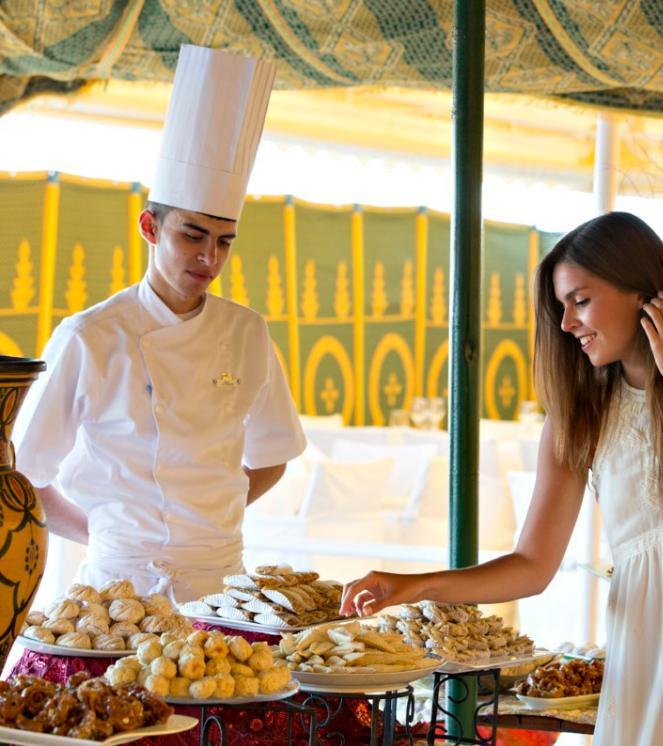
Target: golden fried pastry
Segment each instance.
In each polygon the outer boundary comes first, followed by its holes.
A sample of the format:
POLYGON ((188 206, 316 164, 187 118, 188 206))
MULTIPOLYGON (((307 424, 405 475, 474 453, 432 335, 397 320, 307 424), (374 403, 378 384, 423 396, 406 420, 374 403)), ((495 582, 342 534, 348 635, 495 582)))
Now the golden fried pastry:
POLYGON ((150 641, 154 641, 159 642, 159 638, 156 634, 150 633, 139 632, 126 638, 127 648, 130 649, 136 649, 141 643, 150 641))
POLYGON ((139 633, 141 631, 138 626, 128 621, 119 621, 111 625, 109 630, 110 634, 118 635, 127 638, 139 633))
POLYGON ((79 603, 86 602, 101 603, 101 596, 95 588, 89 585, 75 583, 67 590, 66 597, 79 603))
POLYGON ((78 631, 85 632, 94 637, 95 636, 109 633, 109 625, 103 618, 90 614, 86 614, 79 618, 76 623, 76 628, 78 631))
POLYGON ((30 625, 22 633, 25 637, 48 644, 55 644, 55 636, 52 630, 47 629, 37 625, 30 625))
POLYGON ((114 599, 109 606, 109 615, 112 620, 117 621, 127 621, 136 624, 142 620, 145 616, 145 610, 142 604, 138 600, 134 599, 120 598, 122 599, 114 599))
POLYGON ((253 649, 246 639, 240 636, 232 636, 227 640, 230 653, 240 662, 246 661, 253 654, 253 649))
POLYGON ((186 637, 186 641, 189 645, 202 648, 207 640, 209 636, 209 632, 202 630, 196 630, 186 637))
POLYGON ((93 637, 93 649, 115 651, 125 650, 126 648, 125 640, 121 636, 109 634, 101 634, 93 637))
POLYGON ((252 647, 254 651, 247 661, 247 665, 251 668, 254 673, 267 670, 273 667, 273 657, 271 651, 266 643, 254 643, 252 647))
POLYGON ((169 695, 172 697, 181 697, 185 698, 189 696, 189 688, 191 681, 187 678, 177 676, 169 680, 169 695))
POLYGON ((131 581, 118 579, 120 580, 111 580, 100 587, 99 592, 103 600, 110 601, 116 599, 126 598, 127 599, 136 598, 136 594, 135 589, 131 581))
POLYGON ((257 695, 259 691, 260 685, 259 679, 257 677, 239 676, 235 676, 235 690, 234 695, 237 697, 252 697, 257 695))
POLYGON ((206 699, 211 697, 215 694, 217 687, 217 683, 215 679, 211 677, 203 677, 197 680, 192 681, 189 687, 189 694, 192 698, 199 699, 206 699))
POLYGON ((234 677, 239 676, 245 676, 250 677, 255 675, 254 671, 248 666, 242 663, 231 661, 230 664, 230 672, 234 677))
POLYGON ((229 674, 231 669, 230 659, 227 656, 222 658, 217 658, 211 659, 206 662, 205 673, 208 676, 215 676, 229 674))
POLYGON ((89 635, 84 632, 76 631, 62 635, 56 638, 56 644, 60 646, 73 648, 92 649, 92 643, 89 635))
POLYGON ((169 686, 169 680, 162 676, 151 674, 145 680, 144 686, 152 693, 163 697, 168 696, 170 687, 169 686))
POLYGON ((178 669, 180 676, 188 678, 192 680, 197 680, 205 676, 205 663, 204 658, 183 654, 181 654, 178 663, 178 669))
POLYGON ((156 641, 149 641, 140 644, 136 651, 136 656, 142 665, 149 664, 154 660, 162 655, 162 645, 156 641))
POLYGON ((169 679, 176 677, 177 673, 177 666, 175 662, 169 658, 163 655, 151 661, 150 666, 151 672, 155 675, 162 676, 169 679))
POLYGON ((216 684, 216 689, 214 696, 218 698, 232 698, 235 692, 235 680, 231 675, 220 673, 214 677, 216 684))
POLYGON ((118 686, 124 684, 135 682, 137 677, 137 671, 131 667, 125 666, 117 666, 113 665, 108 668, 104 674, 107 681, 113 686, 118 686))
POLYGON ((130 656, 125 656, 118 659, 114 665, 124 667, 131 667, 137 672, 141 670, 142 666, 141 662, 135 654, 130 656))
POLYGON ((51 619, 58 618, 67 618, 72 619, 77 617, 80 611, 80 607, 76 602, 69 599, 61 599, 52 603, 45 611, 47 617, 51 619))
POLYGON ((172 642, 181 640, 181 637, 175 632, 170 631, 162 633, 159 638, 162 645, 165 646, 172 642))
POLYGON ((165 616, 169 616, 175 613, 175 608, 167 596, 160 594, 149 594, 151 595, 139 597, 139 599, 145 609, 146 615, 165 616))
POLYGON ((284 666, 279 667, 273 667, 258 674, 260 694, 273 694, 284 689, 290 680, 290 670, 284 666))
POLYGON ((42 625, 43 628, 49 629, 56 635, 60 635, 72 632, 77 628, 72 620, 65 618, 54 618, 52 619, 47 619, 42 625))
POLYGON ((205 657, 204 648, 195 646, 189 644, 185 641, 185 643, 180 651, 180 657, 183 655, 200 657, 203 661, 205 657))
POLYGON ((219 658, 223 658, 227 656, 229 651, 229 648, 224 636, 219 633, 211 633, 205 642, 203 647, 205 655, 210 659, 219 658))
POLYGON ((163 655, 168 658, 177 661, 180 655, 182 650, 186 645, 185 641, 181 640, 176 640, 163 646, 163 655))

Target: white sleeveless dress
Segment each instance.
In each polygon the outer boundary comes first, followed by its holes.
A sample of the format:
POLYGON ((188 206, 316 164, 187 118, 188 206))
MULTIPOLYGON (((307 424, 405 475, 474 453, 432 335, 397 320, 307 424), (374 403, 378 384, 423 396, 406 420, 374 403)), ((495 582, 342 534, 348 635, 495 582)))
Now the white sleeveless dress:
POLYGON ((621 390, 613 398, 607 422, 600 438, 594 460, 592 477, 615 567, 611 582, 607 614, 607 650, 606 667, 593 746, 660 746, 663 742, 663 494, 657 484, 657 466, 650 435, 650 420, 644 391, 633 388, 622 382, 621 390))

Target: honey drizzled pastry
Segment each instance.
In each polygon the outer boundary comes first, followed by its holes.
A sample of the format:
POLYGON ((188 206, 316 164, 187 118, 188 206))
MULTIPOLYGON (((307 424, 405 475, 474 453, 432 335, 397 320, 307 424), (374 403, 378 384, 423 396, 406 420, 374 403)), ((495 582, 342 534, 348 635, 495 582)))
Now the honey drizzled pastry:
POLYGON ((109 633, 109 625, 106 620, 102 617, 91 614, 87 614, 77 619, 76 628, 78 631, 85 632, 94 637, 100 635, 109 633))
POLYGON ((109 634, 118 635, 122 637, 127 638, 139 633, 141 631, 137 625, 127 621, 120 621, 111 625, 109 629, 109 634))
POLYGON ((151 595, 139 597, 139 599, 145 610, 146 615, 169 616, 175 613, 176 610, 169 598, 162 594, 149 594, 151 595))
POLYGON ((55 644, 55 635, 53 631, 37 625, 30 625, 21 633, 27 638, 48 644, 55 644))
POLYGON ((102 599, 100 594, 93 586, 75 583, 70 586, 66 594, 67 598, 75 601, 80 604, 84 602, 101 603, 102 599))
POLYGON ((103 600, 111 600, 125 598, 131 599, 136 598, 136 593, 132 582, 125 579, 118 579, 109 581, 100 587, 99 592, 103 600))
POLYGON ((76 625, 71 619, 63 618, 55 618, 51 619, 47 619, 43 622, 42 627, 49 629, 56 635, 60 635, 72 632, 76 629, 76 625))
POLYGON ((87 649, 92 649, 91 637, 86 632, 75 631, 76 632, 67 633, 56 638, 56 645, 64 647, 87 649))
POLYGON ((46 616, 50 619, 59 618, 75 618, 79 615, 80 607, 75 601, 68 599, 59 599, 52 603, 45 611, 46 616))
POLYGON ((118 635, 106 634, 101 634, 94 637, 92 641, 94 649, 100 650, 117 651, 125 650, 127 647, 124 638, 118 635))
POLYGON ((107 607, 103 603, 89 602, 83 602, 81 605, 81 610, 78 616, 91 615, 101 618, 107 622, 109 622, 110 618, 107 607))
POLYGON ((145 616, 145 610, 141 602, 135 599, 127 598, 119 598, 113 600, 109 605, 108 610, 110 618, 115 621, 127 621, 137 625, 145 616))

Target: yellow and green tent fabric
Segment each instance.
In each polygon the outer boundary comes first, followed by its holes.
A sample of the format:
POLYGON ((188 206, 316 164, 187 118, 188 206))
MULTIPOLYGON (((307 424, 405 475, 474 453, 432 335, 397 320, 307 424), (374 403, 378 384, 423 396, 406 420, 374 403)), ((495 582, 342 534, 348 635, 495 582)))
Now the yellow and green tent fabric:
MULTIPOLYGON (((107 79, 167 81, 172 78, 180 44, 196 43, 277 61, 279 88, 335 87, 369 85, 449 89, 451 84, 453 0, 339 0, 335 2, 306 0, 218 0, 214 2, 181 2, 177 0, 4 0, 0 5, 0 113, 38 93, 73 91, 91 81, 107 79)), ((487 0, 486 90, 552 97, 583 103, 652 113, 663 111, 663 6, 659 0, 487 0)))

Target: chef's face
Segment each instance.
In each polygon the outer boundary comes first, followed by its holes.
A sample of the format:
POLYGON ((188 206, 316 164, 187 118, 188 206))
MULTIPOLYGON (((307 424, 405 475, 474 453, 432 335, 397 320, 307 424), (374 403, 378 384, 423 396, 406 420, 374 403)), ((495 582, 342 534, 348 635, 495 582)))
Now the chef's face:
POLYGON ((216 218, 200 213, 179 209, 171 209, 162 220, 149 210, 145 210, 140 214, 139 223, 141 233, 150 246, 150 252, 147 276, 152 288, 175 313, 185 313, 197 307, 201 301, 210 284, 219 274, 230 254, 232 242, 236 236, 237 221, 216 218))

